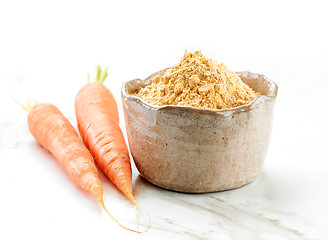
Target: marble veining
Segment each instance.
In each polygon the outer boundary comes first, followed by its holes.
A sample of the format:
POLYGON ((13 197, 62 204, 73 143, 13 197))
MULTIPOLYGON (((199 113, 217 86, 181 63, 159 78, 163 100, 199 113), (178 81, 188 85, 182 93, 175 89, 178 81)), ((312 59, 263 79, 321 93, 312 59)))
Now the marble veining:
MULTIPOLYGON (((268 180, 265 178, 266 171, 256 179, 255 182, 236 190, 205 194, 187 194, 170 191, 159 188, 149 183, 138 174, 136 169, 133 165, 134 179, 134 191, 140 207, 142 217, 140 223, 140 228, 146 228, 148 224, 147 211, 149 211, 151 219, 151 228, 147 234, 155 236, 164 232, 178 239, 229 239, 233 240, 240 239, 298 239, 302 240, 319 239, 326 239, 315 236, 328 236, 327 232, 305 218, 299 216, 296 212, 279 210, 279 206, 275 206, 272 195, 266 185, 268 180)), ((34 139, 29 135, 26 123, 17 123, 5 122, 1 124, 2 136, 0 143, 3 150, 23 152, 33 144, 35 144, 34 139), (13 137, 8 133, 14 133, 13 137)), ((121 217, 120 220, 131 224, 135 223, 135 219, 121 217)), ((37 151, 40 146, 36 146, 37 151)))
MULTIPOLYGON (((257 190, 261 189, 261 181, 263 181, 262 174, 255 182, 245 187, 231 191, 206 194, 186 194, 164 190, 154 186, 146 181, 142 177, 138 176, 135 182, 137 199, 141 202, 142 211, 146 211, 148 203, 152 203, 153 207, 158 206, 156 212, 150 210, 152 222, 152 229, 161 232, 172 233, 178 239, 217 239, 218 236, 221 239, 296 239, 304 240, 317 239, 326 239, 324 238, 316 238, 317 235, 322 236, 328 236, 326 231, 316 226, 310 221, 303 218, 292 211, 288 212, 277 210, 270 208, 270 196, 263 192, 258 195, 257 190), (240 195, 237 191, 252 192, 241 198, 234 199, 240 195), (138 197, 143 194, 142 198, 138 197)), ((144 216, 140 226, 146 227, 148 223, 144 216)))

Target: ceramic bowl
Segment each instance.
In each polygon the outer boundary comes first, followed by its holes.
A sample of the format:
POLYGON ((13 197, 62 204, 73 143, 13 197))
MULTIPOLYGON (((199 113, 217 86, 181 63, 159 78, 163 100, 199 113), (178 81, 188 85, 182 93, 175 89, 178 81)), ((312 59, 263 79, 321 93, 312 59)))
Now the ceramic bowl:
POLYGON ((224 110, 216 110, 193 107, 172 105, 158 106, 152 105, 131 94, 141 87, 148 85, 156 75, 161 76, 166 70, 162 70, 143 80, 137 79, 124 83, 121 93, 128 139, 130 150, 137 169, 143 177, 153 184, 166 189, 190 193, 201 193, 227 190, 237 188, 252 182, 260 173, 267 150, 271 132, 273 108, 277 92, 277 85, 262 75, 249 72, 237 72, 243 81, 261 95, 249 104, 224 110))

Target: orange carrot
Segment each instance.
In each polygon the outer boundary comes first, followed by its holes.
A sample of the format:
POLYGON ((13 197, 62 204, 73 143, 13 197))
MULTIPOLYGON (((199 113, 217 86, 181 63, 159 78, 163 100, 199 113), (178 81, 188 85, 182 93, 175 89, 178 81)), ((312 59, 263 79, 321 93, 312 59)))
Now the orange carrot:
POLYGON ((111 181, 121 191, 137 206, 132 190, 132 173, 128 149, 121 130, 119 126, 119 121, 117 105, 113 96, 109 90, 102 84, 107 76, 107 68, 101 76, 101 68, 98 65, 95 82, 89 83, 80 90, 77 95, 75 101, 75 109, 78 127, 85 144, 93 156, 96 162, 111 181))
POLYGON ((73 180, 75 182, 83 189, 92 194, 97 200, 101 201, 103 193, 101 183, 98 177, 98 173, 90 153, 83 144, 75 130, 69 122, 56 107, 50 104, 35 104, 29 111, 28 120, 28 124, 30 131, 35 138, 41 145, 43 147, 51 152, 73 180))
POLYGON ((135 232, 137 231, 129 229, 121 225, 109 212, 104 205, 103 196, 103 190, 100 179, 98 177, 98 172, 95 166, 94 161, 92 156, 79 137, 75 129, 56 107, 50 104, 37 104, 33 106, 30 104, 22 107, 29 111, 28 120, 28 124, 30 131, 35 138, 41 145, 43 147, 51 152, 75 183, 77 183, 80 187, 93 195, 99 202, 106 212, 110 215, 112 219, 125 229, 135 232))

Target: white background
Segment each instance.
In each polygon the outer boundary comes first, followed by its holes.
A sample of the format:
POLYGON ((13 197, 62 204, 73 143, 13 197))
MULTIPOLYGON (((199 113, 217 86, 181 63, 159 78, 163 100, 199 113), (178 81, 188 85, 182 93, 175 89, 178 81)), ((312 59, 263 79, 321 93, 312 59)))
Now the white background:
MULTIPOLYGON (((88 73, 93 73, 97 64, 109 67, 109 76, 105 84, 113 93, 120 108, 122 129, 124 124, 120 100, 120 87, 123 82, 136 78, 143 78, 158 70, 171 66, 179 61, 185 50, 202 50, 205 55, 224 63, 234 71, 246 70, 263 74, 277 83, 279 88, 271 143, 263 172, 269 176, 276 201, 286 208, 293 206, 296 212, 301 211, 305 218, 322 229, 328 221, 327 214, 328 126, 328 101, 326 96, 328 89, 328 43, 327 26, 328 20, 327 7, 324 1, 162 1, 0 1, 0 190, 0 239, 57 239, 94 237, 98 239, 127 236, 131 238, 151 239, 158 234, 137 236, 121 230, 104 214, 94 200, 74 186, 52 157, 38 146, 29 134, 26 122, 27 113, 9 98, 9 94, 22 102, 33 99, 54 104, 75 124, 73 103, 76 93, 86 82, 88 73)), ((134 216, 133 208, 126 200, 110 183, 105 183, 105 195, 109 208, 117 214, 134 216), (111 201, 118 205, 119 212, 111 201)), ((142 192, 136 197, 145 212, 165 207, 156 205, 156 198, 152 207, 141 203, 145 197, 142 192)), ((134 176, 139 175, 134 167, 134 176)), ((101 175, 103 181, 107 180, 101 175)))

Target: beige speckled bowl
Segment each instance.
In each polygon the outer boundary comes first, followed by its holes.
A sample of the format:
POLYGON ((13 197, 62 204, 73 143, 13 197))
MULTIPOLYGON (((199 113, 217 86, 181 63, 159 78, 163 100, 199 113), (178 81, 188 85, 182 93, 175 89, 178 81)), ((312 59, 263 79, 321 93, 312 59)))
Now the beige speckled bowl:
POLYGON ((164 69, 143 80, 137 79, 126 82, 122 88, 122 98, 128 139, 131 153, 140 174, 150 182, 162 188, 191 193, 200 193, 227 190, 240 187, 253 181, 259 175, 266 154, 271 131, 273 107, 277 93, 277 85, 262 75, 246 72, 237 73, 245 83, 262 95, 249 104, 225 110, 216 110, 193 107, 179 106, 156 106, 148 104, 139 98, 129 95, 139 88, 148 84, 154 76, 163 74, 164 69))

